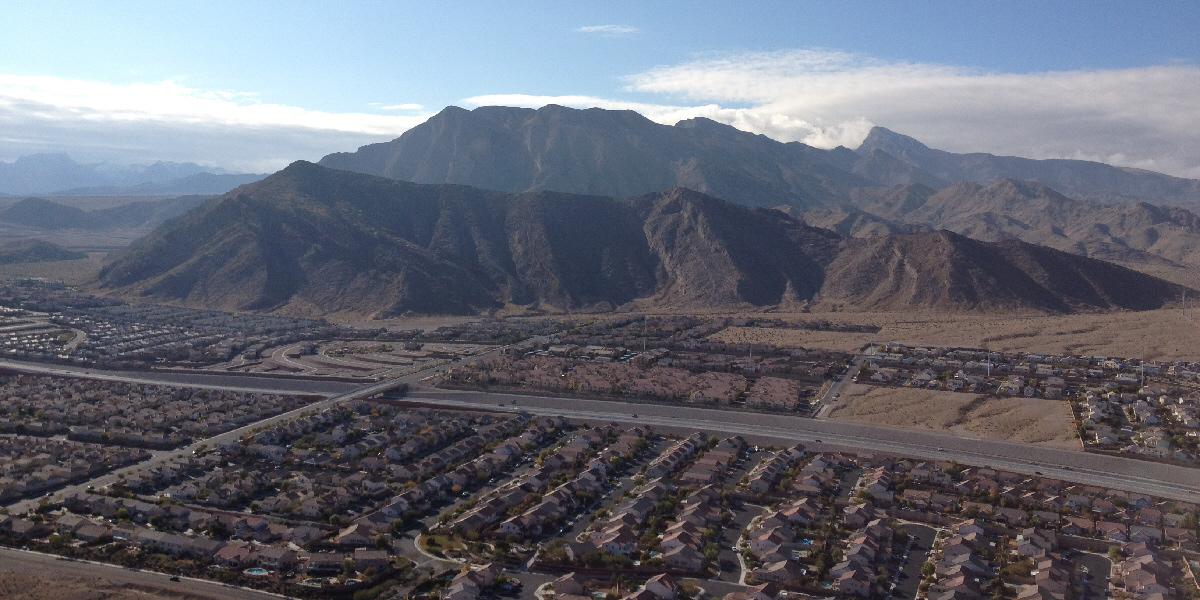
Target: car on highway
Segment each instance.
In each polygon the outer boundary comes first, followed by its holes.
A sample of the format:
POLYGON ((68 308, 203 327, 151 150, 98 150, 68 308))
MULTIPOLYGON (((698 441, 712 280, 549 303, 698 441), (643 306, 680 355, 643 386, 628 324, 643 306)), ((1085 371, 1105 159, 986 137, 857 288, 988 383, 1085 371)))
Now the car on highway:
POLYGON ((170 579, 170 581, 174 582, 178 582, 180 581, 180 577, 178 576, 171 576, 170 579))

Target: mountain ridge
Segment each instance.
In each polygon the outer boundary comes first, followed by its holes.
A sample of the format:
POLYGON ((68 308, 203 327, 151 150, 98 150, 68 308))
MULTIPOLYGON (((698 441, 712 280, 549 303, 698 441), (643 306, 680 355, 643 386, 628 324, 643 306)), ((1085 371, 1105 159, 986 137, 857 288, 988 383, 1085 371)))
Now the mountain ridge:
POLYGON ((1069 196, 1107 204, 1143 201, 1200 207, 1200 181, 1087 161, 1063 159, 1038 160, 981 153, 958 154, 932 149, 913 138, 879 127, 873 128, 856 151, 841 147, 823 150, 797 142, 781 142, 704 118, 685 119, 672 126, 655 123, 636 112, 570 108, 550 104, 539 109, 487 106, 471 110, 450 106, 393 140, 323 157, 319 165, 421 183, 455 183, 507 192, 548 191, 628 197, 683 186, 739 204, 766 207, 784 205, 807 209, 837 205, 857 188, 919 183, 937 190, 963 180, 989 185, 1005 178, 1039 181, 1069 196))
POLYGON ((382 317, 406 314, 475 314, 514 305, 562 310, 606 310, 621 306, 693 307, 700 306, 758 307, 826 302, 862 308, 1067 312, 1083 310, 1140 310, 1159 307, 1174 298, 1176 286, 1126 268, 1016 241, 984 243, 949 232, 855 239, 810 226, 778 210, 740 206, 682 187, 626 199, 547 192, 506 193, 452 184, 419 184, 342 171, 299 161, 267 179, 240 187, 160 226, 103 269, 97 285, 108 293, 149 301, 234 310, 343 312, 382 317), (1047 274, 1056 269, 1065 274, 1062 282, 1047 274))

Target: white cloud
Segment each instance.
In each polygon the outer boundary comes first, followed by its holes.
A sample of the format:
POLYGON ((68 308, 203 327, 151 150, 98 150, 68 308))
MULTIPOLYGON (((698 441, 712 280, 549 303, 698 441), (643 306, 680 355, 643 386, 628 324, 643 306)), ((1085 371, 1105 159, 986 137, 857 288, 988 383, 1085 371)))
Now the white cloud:
POLYGON ((959 152, 988 152, 1040 158, 1081 158, 1160 171, 1185 177, 1200 177, 1200 77, 1200 68, 1184 64, 1126 69, 1008 74, 937 64, 888 62, 853 54, 819 50, 794 50, 703 59, 679 65, 661 67, 630 77, 627 90, 660 94, 689 101, 750 105, 738 112, 714 111, 714 118, 783 140, 798 140, 822 146, 838 143, 854 147, 873 123, 916 137, 932 147, 959 152))
POLYGON ((0 146, 0 160, 11 160, 22 154, 44 151, 68 151, 76 160, 128 163, 156 160, 196 161, 236 170, 270 171, 300 158, 314 160, 331 151, 391 139, 424 120, 430 115, 399 116, 315 111, 292 106, 259 102, 253 93, 227 90, 197 90, 172 81, 123 85, 40 76, 0 75, 0 126, 5 138, 0 146))
POLYGON ((593 33, 605 36, 618 36, 631 34, 640 32, 638 28, 630 26, 611 24, 597 25, 579 27, 574 31, 582 33, 593 33))
POLYGON ((422 110, 423 106, 419 104, 413 103, 406 103, 402 104, 388 105, 383 106, 379 106, 380 109, 385 110, 422 110))
POLYGON ((660 67, 629 77, 626 91, 662 97, 666 102, 634 102, 586 96, 487 95, 466 99, 468 105, 501 104, 536 107, 552 103, 581 108, 632 109, 659 123, 670 124, 692 117, 705 117, 783 141, 798 141, 820 147, 857 147, 875 123, 914 137, 935 148, 958 152, 983 152, 1039 158, 1073 158, 1159 171, 1179 176, 1200 178, 1200 77, 1200 68, 1184 64, 1127 69, 1009 74, 949 65, 891 62, 843 52, 809 49, 710 57, 678 65, 660 67))

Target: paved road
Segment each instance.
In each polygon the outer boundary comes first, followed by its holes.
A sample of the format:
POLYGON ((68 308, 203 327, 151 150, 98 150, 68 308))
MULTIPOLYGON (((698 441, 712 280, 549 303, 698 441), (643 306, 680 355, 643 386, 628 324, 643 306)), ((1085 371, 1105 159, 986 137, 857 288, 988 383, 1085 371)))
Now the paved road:
POLYGON ((214 582, 182 577, 180 582, 171 582, 167 574, 143 570, 133 570, 115 565, 81 561, 66 561, 50 555, 14 549, 0 548, 0 569, 35 575, 52 579, 57 576, 82 577, 92 576, 106 579, 119 584, 134 585, 160 589, 165 597, 175 597, 183 593, 202 598, 250 600, 276 600, 283 597, 276 594, 229 586, 214 582))
POLYGON ((154 371, 116 371, 68 365, 47 364, 0 359, 0 368, 29 373, 93 378, 120 382, 183 387, 201 387, 234 391, 277 393, 302 393, 326 395, 341 394, 359 387, 358 383, 301 379, 285 377, 263 377, 215 373, 189 373, 154 371))
POLYGON ((1112 566, 1111 561, 1105 556, 1092 553, 1076 553, 1071 557, 1072 575, 1081 588, 1080 600, 1102 600, 1108 596, 1108 581, 1112 566))
POLYGON ((942 432, 897 429, 794 416, 712 409, 686 406, 638 404, 616 401, 422 389, 409 395, 413 400, 453 407, 466 407, 557 414, 580 419, 648 424, 654 426, 740 434, 750 440, 801 442, 819 447, 861 452, 882 452, 935 460, 956 460, 964 464, 985 465, 1030 475, 1039 474, 1074 482, 1153 494, 1166 498, 1194 502, 1200 499, 1200 470, 1126 458, 1041 447, 1023 443, 965 438, 942 432))
POLYGON ((855 379, 869 357, 865 355, 856 355, 846 374, 833 381, 812 406, 814 418, 823 418, 830 408, 838 399, 846 386, 855 379))
POLYGON ((936 535, 936 530, 930 526, 913 523, 904 523, 903 528, 912 536, 913 540, 903 565, 897 584, 893 591, 892 597, 901 600, 913 600, 916 596, 921 578, 921 569, 927 559, 936 535))

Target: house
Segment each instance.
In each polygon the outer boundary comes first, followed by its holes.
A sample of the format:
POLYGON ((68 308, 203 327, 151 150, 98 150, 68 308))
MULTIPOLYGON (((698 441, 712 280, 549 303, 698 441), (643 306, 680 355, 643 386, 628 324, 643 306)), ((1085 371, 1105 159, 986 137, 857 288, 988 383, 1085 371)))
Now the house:
POLYGON ((377 550, 365 548, 357 548, 354 552, 353 557, 356 570, 361 572, 373 567, 380 571, 388 566, 388 553, 384 550, 377 550))
POLYGON ((794 560, 782 560, 766 564, 752 572, 752 576, 756 581, 781 583, 793 581, 798 579, 806 573, 806 569, 794 560))
POLYGON ((573 572, 565 575, 557 579, 553 582, 554 592, 556 600, 562 596, 587 596, 587 591, 586 584, 587 578, 573 572))
POLYGON ((220 549, 213 557, 215 563, 222 566, 233 567, 243 567, 252 562, 254 555, 254 551, 252 547, 248 545, 238 544, 240 545, 230 545, 220 549))
POLYGON ((76 530, 73 534, 75 538, 84 542, 94 542, 111 534, 110 530, 107 526, 90 522, 76 530))
POLYGON ((334 539, 335 543, 341 546, 365 546, 371 544, 372 540, 368 535, 365 529, 356 523, 341 530, 334 539))
POLYGON ((680 546, 663 554, 663 559, 666 565, 672 568, 688 571, 700 571, 703 567, 705 563, 705 557, 699 552, 690 546, 680 546))
POLYGON ((783 592, 774 583, 764 583, 746 589, 745 593, 748 600, 776 600, 783 596, 783 592))
POLYGON ((342 570, 347 555, 340 553, 314 553, 309 556, 306 571, 311 574, 322 574, 335 573, 342 570))
POLYGON ((673 600, 683 595, 683 588, 681 583, 669 574, 661 574, 653 577, 646 582, 644 589, 662 600, 673 600))
POLYGON ((278 571, 287 571, 296 565, 298 561, 298 554, 293 550, 283 547, 278 547, 268 546, 260 549, 256 560, 258 566, 268 569, 278 571))
POLYGON ((848 595, 864 597, 869 597, 871 593, 871 587, 872 581, 869 575, 860 569, 852 569, 841 574, 834 582, 836 588, 842 593, 848 595))

